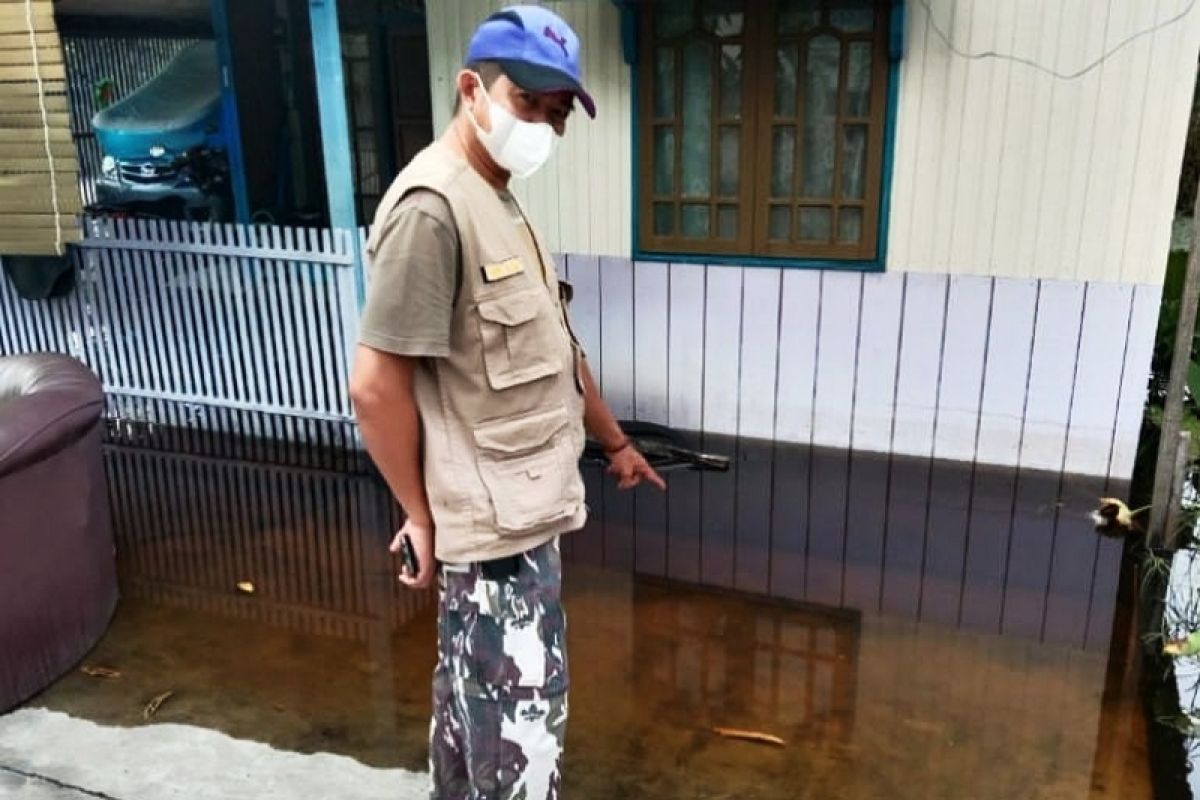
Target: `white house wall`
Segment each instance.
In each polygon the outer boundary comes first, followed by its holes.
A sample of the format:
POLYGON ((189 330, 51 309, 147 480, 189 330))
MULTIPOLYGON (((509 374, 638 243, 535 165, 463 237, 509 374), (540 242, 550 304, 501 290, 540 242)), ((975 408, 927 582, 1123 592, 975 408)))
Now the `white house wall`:
POLYGON ((1200 9, 1188 0, 926 0, 909 0, 904 56, 900 76, 888 269, 904 271, 1137 283, 1162 283, 1200 41, 1200 9), (951 51, 934 25, 963 53, 1000 52, 1031 61, 1069 77, 1108 55, 1101 64, 1077 78, 1055 77, 1026 64, 1005 60, 966 58, 951 51))
MULTIPOLYGON (((575 119, 551 166, 517 190, 576 285, 575 317, 606 396, 618 415, 666 423, 684 429, 1127 479, 1133 467, 1200 40, 1200 10, 1185 0, 1012 0, 928 0, 906 0, 905 54, 901 65, 886 274, 631 261, 630 72, 622 61, 618 11, 609 0, 566 0, 548 4, 572 22, 584 40, 586 82, 598 98, 598 120, 575 119), (933 20, 964 54, 1001 51, 1070 76, 1109 54, 1096 68, 1077 77, 1055 77, 1020 62, 955 56, 934 29, 933 20)), ((441 0, 428 4, 432 81, 438 127, 449 119, 454 77, 472 29, 499 1, 441 0)))

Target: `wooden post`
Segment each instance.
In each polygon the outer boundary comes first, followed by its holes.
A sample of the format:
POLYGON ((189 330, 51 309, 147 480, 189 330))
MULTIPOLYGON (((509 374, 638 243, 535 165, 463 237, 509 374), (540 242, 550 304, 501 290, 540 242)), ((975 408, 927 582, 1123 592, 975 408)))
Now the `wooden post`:
POLYGON ((1200 248, 1200 191, 1198 191, 1193 212, 1193 238, 1190 249, 1179 317, 1171 363, 1155 470, 1148 533, 1151 547, 1161 547, 1174 536, 1165 528, 1177 490, 1175 483, 1179 480, 1175 466, 1183 413, 1183 400, 1200 295, 1200 260, 1197 256, 1200 248))
POLYGON ((1173 550, 1180 530, 1182 506, 1183 487, 1186 476, 1191 444, 1191 435, 1189 431, 1180 431, 1177 436, 1176 455, 1173 463, 1174 477, 1171 487, 1170 501, 1168 504, 1164 527, 1164 542, 1166 549, 1173 550))

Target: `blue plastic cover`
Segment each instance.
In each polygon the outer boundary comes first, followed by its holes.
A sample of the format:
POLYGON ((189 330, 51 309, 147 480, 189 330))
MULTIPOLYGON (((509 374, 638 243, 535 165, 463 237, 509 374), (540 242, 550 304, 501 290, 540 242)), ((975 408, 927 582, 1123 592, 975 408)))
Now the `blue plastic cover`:
POLYGON ((93 116, 93 127, 103 152, 119 160, 150 158, 150 147, 161 146, 170 154, 178 154, 203 143, 215 144, 211 138, 220 128, 220 70, 215 42, 208 40, 192 44, 183 50, 156 76, 127 97, 93 116))

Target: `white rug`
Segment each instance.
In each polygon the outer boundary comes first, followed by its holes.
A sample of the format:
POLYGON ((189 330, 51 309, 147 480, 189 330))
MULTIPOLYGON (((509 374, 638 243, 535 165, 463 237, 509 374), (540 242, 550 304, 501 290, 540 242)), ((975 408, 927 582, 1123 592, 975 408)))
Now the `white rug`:
POLYGON ((132 728, 108 727, 43 709, 25 709, 0 717, 0 766, 49 778, 60 783, 122 800, 294 800, 298 798, 337 798, 341 800, 423 800, 428 797, 428 775, 401 770, 371 768, 347 757, 323 753, 308 755, 278 750, 260 743, 236 739, 208 729, 179 724, 153 724, 132 728))

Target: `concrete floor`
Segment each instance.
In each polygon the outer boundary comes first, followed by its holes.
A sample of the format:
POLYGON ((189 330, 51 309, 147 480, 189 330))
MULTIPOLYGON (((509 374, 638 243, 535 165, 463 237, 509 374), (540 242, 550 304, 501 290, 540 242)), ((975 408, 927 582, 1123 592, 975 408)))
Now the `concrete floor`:
POLYGON ((123 800, 292 800, 303 797, 335 797, 350 800, 415 800, 428 796, 427 776, 396 769, 371 768, 343 755, 290 753, 192 725, 162 724, 131 728, 101 725, 43 709, 25 709, 0 718, 0 796, 32 800, 44 798, 116 798, 123 800))
POLYGON ((74 788, 63 786, 48 778, 23 774, 10 768, 0 767, 0 796, 17 800, 88 800, 97 796, 93 793, 74 788))

